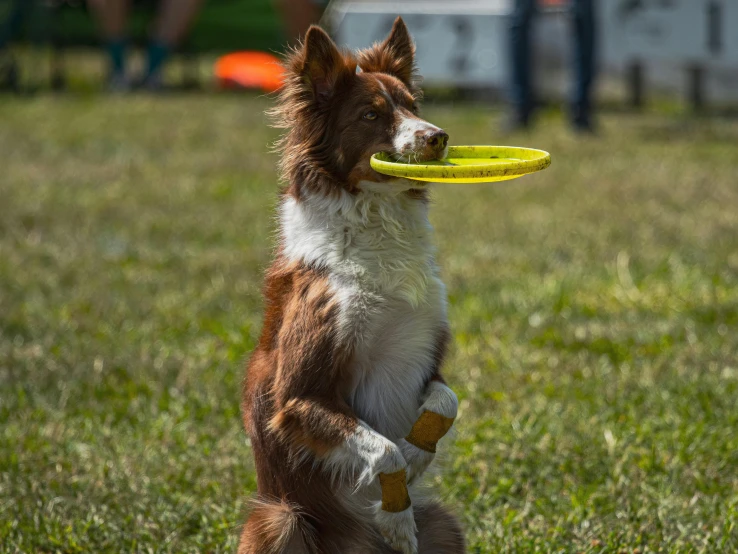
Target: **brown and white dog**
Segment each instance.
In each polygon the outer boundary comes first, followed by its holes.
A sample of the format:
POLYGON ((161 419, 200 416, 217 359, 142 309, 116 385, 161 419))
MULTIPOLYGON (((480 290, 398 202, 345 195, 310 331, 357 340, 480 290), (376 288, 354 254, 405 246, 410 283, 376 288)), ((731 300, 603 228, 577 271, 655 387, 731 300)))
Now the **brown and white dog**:
POLYGON ((434 458, 436 442, 447 432, 457 414, 457 399, 439 373, 449 338, 445 290, 435 263, 426 189, 421 183, 384 176, 370 169, 370 156, 377 152, 419 161, 444 157, 448 137, 444 131, 418 117, 419 92, 414 72, 414 46, 404 23, 398 17, 387 40, 357 53, 341 52, 322 29, 313 26, 286 63, 287 77, 274 115, 278 126, 288 129, 280 143, 282 176, 286 184, 279 205, 279 247, 266 279, 264 329, 249 364, 243 390, 243 417, 253 450, 258 479, 258 494, 241 536, 239 554, 295 553, 336 554, 390 553, 455 554, 464 552, 464 539, 458 521, 437 503, 422 498, 414 485, 434 458))

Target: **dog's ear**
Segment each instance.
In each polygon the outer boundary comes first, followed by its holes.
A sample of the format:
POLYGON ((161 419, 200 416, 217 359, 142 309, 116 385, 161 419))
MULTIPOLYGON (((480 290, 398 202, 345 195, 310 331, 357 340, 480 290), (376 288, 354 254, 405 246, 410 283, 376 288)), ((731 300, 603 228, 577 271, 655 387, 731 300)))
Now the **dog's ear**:
POLYGON ((359 53, 359 64, 363 71, 388 73, 396 77, 412 90, 415 85, 414 81, 415 71, 415 46, 407 28, 402 18, 398 16, 394 22, 391 32, 383 42, 359 53))
POLYGON ((302 48, 302 66, 300 71, 303 82, 310 87, 317 102, 329 98, 338 81, 349 73, 343 56, 327 33, 319 27, 313 25, 307 31, 302 48))

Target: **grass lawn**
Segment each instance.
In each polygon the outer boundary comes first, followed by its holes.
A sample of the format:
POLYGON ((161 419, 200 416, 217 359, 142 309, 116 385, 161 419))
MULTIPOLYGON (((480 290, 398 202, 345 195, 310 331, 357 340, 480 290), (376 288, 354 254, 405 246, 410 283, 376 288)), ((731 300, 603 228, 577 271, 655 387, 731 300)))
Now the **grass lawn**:
MULTIPOLYGON (((454 345, 445 372, 462 403, 457 436, 436 483, 440 494, 463 518, 472 553, 736 552, 738 541, 738 121, 694 121, 672 116, 611 113, 602 116, 603 137, 576 139, 555 114, 546 114, 535 131, 509 141, 550 150, 554 165, 541 174, 497 186, 437 187, 433 216, 443 274, 448 284, 454 345)), ((0 552, 232 552, 255 479, 249 446, 240 423, 239 393, 243 362, 260 333, 261 274, 270 257, 276 187, 273 155, 265 154, 274 135, 262 114, 269 100, 255 97, 197 95, 167 98, 45 97, 0 100, 0 552)), ((499 115, 485 108, 444 105, 427 107, 425 116, 449 130, 453 143, 500 143, 490 125, 499 115)))

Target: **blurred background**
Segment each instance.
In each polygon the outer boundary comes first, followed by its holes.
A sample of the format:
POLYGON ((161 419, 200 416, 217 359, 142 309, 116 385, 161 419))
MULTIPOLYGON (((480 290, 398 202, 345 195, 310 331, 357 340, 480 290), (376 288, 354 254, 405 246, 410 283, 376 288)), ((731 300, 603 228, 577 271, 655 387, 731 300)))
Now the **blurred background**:
POLYGON ((255 483, 249 443, 240 423, 239 397, 243 363, 258 339, 261 322, 261 281, 272 252, 277 178, 271 145, 278 136, 264 115, 282 81, 278 60, 312 23, 320 22, 343 47, 361 48, 385 37, 396 15, 402 15, 416 41, 426 94, 424 117, 448 131, 452 144, 513 144, 551 151, 553 166, 537 175, 498 185, 436 186, 432 213, 454 339, 445 374, 461 400, 458 433, 433 484, 465 523, 471 552, 738 552, 738 97, 738 0, 421 0, 389 1, 235 0, 0 0, 0 552, 232 552, 255 483))

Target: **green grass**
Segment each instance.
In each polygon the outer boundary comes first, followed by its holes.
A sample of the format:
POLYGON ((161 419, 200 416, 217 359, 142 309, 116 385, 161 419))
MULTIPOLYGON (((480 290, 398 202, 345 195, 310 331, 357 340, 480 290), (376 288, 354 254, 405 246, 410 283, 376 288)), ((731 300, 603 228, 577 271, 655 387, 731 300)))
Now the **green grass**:
MULTIPOLYGON (((603 114, 601 139, 573 138, 557 115, 547 114, 534 132, 510 141, 551 151, 554 164, 543 173, 504 185, 437 188, 433 213, 443 274, 448 285, 454 344, 445 370, 462 403, 457 438, 437 479, 438 492, 464 520, 471 552, 640 552, 736 552, 738 535, 738 125, 735 121, 686 120, 662 115, 603 114)), ((261 275, 270 257, 276 185, 273 156, 265 153, 274 136, 262 114, 269 101, 254 97, 206 95, 168 98, 44 97, 2 100, 0 111, 0 552, 234 552, 247 497, 256 488, 250 451, 240 423, 239 392, 243 361, 260 333, 261 275)), ((499 114, 480 107, 429 106, 425 115, 448 130, 454 143, 500 143, 491 126, 499 114)))

